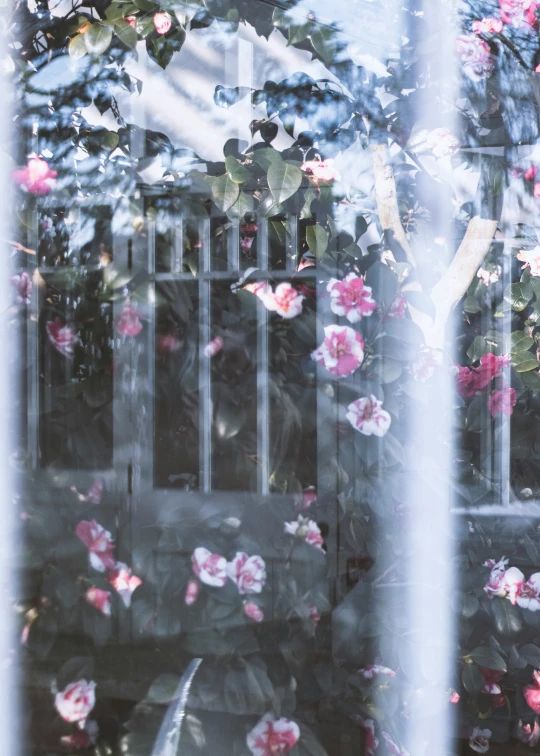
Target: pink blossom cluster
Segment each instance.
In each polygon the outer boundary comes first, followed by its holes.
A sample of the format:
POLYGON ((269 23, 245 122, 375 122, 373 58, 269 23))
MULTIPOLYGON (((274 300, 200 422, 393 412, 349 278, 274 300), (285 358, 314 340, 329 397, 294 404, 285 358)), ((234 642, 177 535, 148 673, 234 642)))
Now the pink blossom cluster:
POLYGON ((352 374, 362 364, 364 357, 364 341, 361 335, 349 326, 328 325, 324 329, 324 338, 322 344, 311 354, 311 358, 321 365, 332 374, 342 378, 352 374))
POLYGON ((124 305, 117 319, 116 326, 117 331, 123 336, 136 336, 141 332, 143 327, 139 317, 142 317, 142 313, 133 306, 128 299, 124 305))
POLYGON ((57 171, 50 168, 46 160, 34 156, 29 159, 26 168, 13 171, 12 176, 15 183, 25 187, 28 193, 40 196, 48 194, 54 188, 57 171))
POLYGON ((365 285, 363 278, 351 272, 342 280, 331 278, 327 285, 327 289, 331 299, 330 304, 332 312, 341 317, 345 317, 351 324, 360 321, 363 317, 370 316, 376 308, 376 303, 372 297, 372 292, 371 288, 365 285))
POLYGON ((540 741, 540 727, 537 719, 535 716, 534 725, 528 724, 523 725, 522 720, 519 720, 517 728, 517 736, 518 740, 532 748, 536 746, 540 741))
POLYGON ((74 323, 65 323, 60 317, 56 317, 54 320, 46 322, 46 331, 49 342, 54 348, 58 352, 69 359, 73 358, 75 345, 79 340, 74 323))
POLYGON ((16 291, 16 303, 21 305, 24 304, 30 304, 31 300, 32 281, 29 275, 25 270, 20 275, 16 275, 11 278, 11 282, 16 291))
POLYGON ((540 6, 539 0, 499 0, 499 4, 502 21, 506 24, 525 29, 537 26, 537 12, 540 6))
POLYGON ((534 573, 526 580, 524 574, 516 567, 505 568, 509 561, 503 558, 498 561, 492 559, 485 561, 483 565, 491 568, 490 576, 484 590, 489 598, 498 597, 505 597, 513 604, 533 612, 540 610, 540 573, 534 573))
POLYGON ((159 12, 154 14, 153 19, 154 25, 156 32, 160 35, 164 35, 168 33, 171 28, 172 24, 172 19, 170 15, 166 12, 159 12))
POLYGON ((426 139, 426 148, 432 152, 435 157, 440 158, 452 156, 456 154, 460 148, 460 144, 458 140, 448 128, 436 128, 429 133, 426 139))
POLYGON ((517 255, 517 259, 522 262, 523 262, 522 269, 529 267, 531 276, 536 277, 540 276, 540 246, 537 246, 530 250, 521 250, 517 255))
POLYGON ((317 184, 320 181, 330 182, 331 181, 340 179, 340 175, 334 166, 334 159, 327 159, 325 160, 312 160, 306 161, 301 165, 301 170, 310 175, 317 184))
MULTIPOLYGON (((540 714, 540 671, 533 671, 533 683, 524 687, 523 692, 524 697, 527 704, 536 714, 540 714)), ((537 728, 535 723, 534 731, 530 733, 531 740, 537 728)), ((523 734, 526 734, 526 728, 523 728, 523 734)))
POLYGON ((483 729, 475 727, 472 732, 469 738, 469 745, 471 749, 479 753, 486 753, 489 749, 489 743, 492 733, 490 729, 483 729))
POLYGON ((389 429, 391 422, 390 414, 382 408, 382 402, 377 399, 374 394, 369 397, 362 397, 349 404, 346 417, 353 427, 362 434, 368 436, 374 435, 380 437, 384 436, 389 429))
POLYGON ((240 243, 241 250, 245 253, 250 253, 252 248, 255 237, 259 227, 257 223, 250 223, 246 222, 241 225, 240 230, 241 234, 240 243))
MULTIPOLYGON (((76 534, 79 538, 88 548, 90 566, 97 571, 106 574, 108 583, 117 591, 126 607, 130 607, 132 594, 138 586, 142 585, 142 580, 138 577, 131 574, 131 570, 125 563, 116 561, 114 554, 115 545, 110 532, 106 531, 96 520, 88 521, 83 520, 76 526, 76 534)), ((111 596, 109 592, 98 588, 90 588, 86 593, 86 600, 104 614, 110 616, 111 612, 111 596)))
POLYGON ((253 756, 283 756, 288 753, 294 748, 300 737, 300 728, 294 721, 284 718, 284 717, 277 719, 270 712, 264 716, 251 731, 247 734, 246 743, 253 756))
POLYGON ((284 532, 289 535, 292 535, 322 551, 324 542, 320 529, 315 521, 299 515, 297 520, 284 523, 284 532))
MULTIPOLYGON (((245 552, 237 552, 232 560, 228 561, 224 556, 213 553, 205 547, 200 546, 194 550, 191 561, 192 569, 196 579, 189 579, 185 594, 185 603, 189 606, 195 603, 199 595, 201 583, 214 588, 222 588, 229 579, 233 581, 241 595, 261 593, 266 581, 266 565, 261 556, 257 555, 248 556, 245 552)), ((258 622, 263 620, 263 611, 253 602, 247 600, 244 604, 245 615, 258 622)))
MULTIPOLYGON (((501 376, 503 369, 510 364, 510 358, 506 356, 499 356, 489 353, 481 357, 479 367, 470 367, 457 365, 456 381, 458 393, 464 398, 469 398, 482 391, 490 385, 493 379, 501 376)), ((492 416, 499 414, 511 415, 517 398, 515 389, 504 386, 499 389, 492 390, 488 403, 489 409, 492 416)))
POLYGON ((456 41, 456 49, 462 63, 464 73, 473 81, 478 81, 490 77, 493 72, 495 64, 489 45, 482 39, 475 34, 460 35, 456 41))
POLYGON ((247 284, 243 287, 245 290, 255 294, 261 301, 269 312, 275 312, 285 319, 291 319, 301 314, 304 296, 297 291, 291 284, 284 282, 278 285, 274 291, 268 282, 255 282, 247 284))

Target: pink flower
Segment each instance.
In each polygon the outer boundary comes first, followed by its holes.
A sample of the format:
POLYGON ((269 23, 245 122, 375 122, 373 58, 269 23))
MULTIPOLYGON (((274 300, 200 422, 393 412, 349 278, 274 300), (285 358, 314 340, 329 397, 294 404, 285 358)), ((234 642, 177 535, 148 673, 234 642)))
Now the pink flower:
POLYGON ((536 718, 535 717, 533 729, 530 724, 523 725, 521 719, 519 720, 517 728, 517 737, 520 742, 530 745, 528 747, 534 747, 540 742, 540 727, 536 718))
POLYGON ((16 183, 25 187, 29 193, 39 195, 47 195, 54 187, 57 171, 50 169, 47 162, 37 157, 29 159, 26 169, 20 170, 15 170, 12 174, 13 179, 16 183))
POLYGON ((128 302, 126 302, 116 322, 116 327, 119 333, 123 336, 137 336, 141 331, 143 327, 141 322, 139 319, 142 313, 135 308, 128 302))
POLYGON ((456 366, 458 371, 456 379, 458 393, 464 398, 472 397, 476 393, 484 389, 491 383, 492 379, 500 376, 502 370, 510 364, 510 358, 504 355, 498 356, 489 353, 481 357, 479 367, 470 367, 456 366))
POLYGON ((530 576, 528 580, 522 584, 516 599, 517 605, 524 609, 534 612, 540 610, 540 573, 535 573, 530 576))
POLYGON ((489 739, 492 733, 489 729, 484 729, 474 728, 469 739, 469 744, 470 748, 479 753, 486 753, 489 748, 489 739))
POLYGON ((91 521, 80 521, 76 528, 76 534, 89 550, 89 555, 90 565, 96 570, 100 572, 114 568, 116 563, 113 555, 114 545, 110 532, 106 531, 95 519, 91 521))
POLYGON ((366 679, 373 679, 377 675, 382 675, 391 677, 395 677, 396 673, 394 670, 385 666, 377 664, 372 664, 357 671, 366 679))
POLYGON ((219 337, 215 337, 205 346, 204 351, 204 355, 209 358, 213 357, 221 351, 223 347, 223 340, 219 337))
POLYGON ((260 593, 266 581, 266 566, 264 561, 261 556, 255 555, 250 557, 244 552, 237 552, 233 560, 227 563, 227 573, 236 585, 240 594, 260 593))
POLYGON ((472 27, 473 32, 477 34, 500 33, 503 28, 503 24, 501 20, 494 18, 488 17, 473 22, 472 27))
POLYGON ((373 435, 380 437, 384 436, 387 432, 391 423, 391 419, 390 415, 386 410, 382 409, 382 402, 376 399, 374 395, 370 397, 362 397, 349 404, 346 416, 349 421, 354 428, 364 435, 368 436, 373 435))
POLYGON ((11 278, 11 282, 15 288, 17 293, 16 300, 17 304, 30 304, 31 300, 32 281, 27 272, 23 271, 20 275, 16 275, 11 278))
POLYGON ((340 175, 334 167, 334 159, 327 159, 325 160, 316 160, 306 161, 301 165, 301 170, 313 176, 316 182, 320 180, 327 181, 338 180, 340 179, 340 175))
POLYGON ((171 17, 168 13, 164 12, 155 13, 153 19, 155 28, 158 34, 162 35, 166 34, 170 29, 172 25, 172 21, 171 17))
POLYGON ((55 706, 58 712, 63 719, 68 722, 81 722, 85 720, 95 704, 95 681, 88 682, 84 679, 71 683, 62 691, 55 694, 55 706))
POLYGON ((506 387, 500 390, 494 390, 488 400, 488 407, 493 418, 498 414, 503 414, 507 416, 511 416, 517 400, 516 390, 512 388, 506 387))
POLYGON ((257 294, 268 310, 276 313, 287 319, 293 318, 302 313, 302 303, 305 297, 298 293, 296 289, 288 283, 281 283, 276 288, 274 293, 269 289, 257 291, 257 294))
POLYGON ((382 736, 386 742, 389 753, 393 754, 396 756, 409 756, 408 752, 404 748, 400 748, 394 741, 389 734, 383 731, 382 736))
POLYGON ((479 81, 492 75, 494 63, 489 46, 486 42, 473 34, 471 35, 462 35, 457 38, 456 43, 457 52, 461 59, 463 66, 464 73, 473 81, 479 81))
POLYGON ((315 627, 317 626, 321 618, 321 615, 317 608, 313 605, 308 605, 308 608, 309 614, 312 620, 315 627))
POLYGON ((240 246, 243 252, 249 252, 251 249, 253 244, 254 238, 255 237, 243 237, 240 241, 240 246))
POLYGON ((329 325, 324 328, 325 337, 322 344, 311 354, 311 358, 324 367, 332 374, 341 377, 345 377, 351 374, 362 364, 364 357, 364 342, 361 335, 348 326, 329 325))
POLYGON ((504 582, 506 567, 508 560, 503 558, 497 562, 491 559, 484 562, 484 566, 492 567, 488 583, 484 586, 484 590, 490 599, 494 596, 501 596, 505 594, 504 582))
POLYGON ((536 166, 532 165, 524 172, 523 177, 526 181, 534 181, 535 177, 536 177, 537 171, 536 166))
POLYGON ((163 354, 174 352, 180 350, 180 342, 175 336, 170 334, 160 335, 158 339, 158 351, 163 354))
POLYGON ((317 492, 314 486, 306 487, 303 492, 302 509, 307 509, 313 504, 317 501, 317 492))
POLYGON ((540 714, 540 672, 536 670, 533 674, 534 683, 524 687, 523 694, 528 705, 536 714, 540 714))
POLYGON ((285 718, 275 719, 272 714, 266 714, 248 734, 246 740, 247 746, 254 756, 280 756, 289 753, 299 740, 300 734, 300 729, 296 723, 285 718))
POLYGON ((199 595, 200 591, 200 585, 198 581, 194 580, 189 580, 186 588, 184 601, 187 606, 193 605, 196 601, 199 595))
POLYGON ((361 721, 361 723, 365 733, 364 742, 364 750, 365 756, 374 756, 376 750, 379 744, 379 742, 375 735, 375 725, 373 719, 366 719, 361 721))
POLYGON ((227 581, 227 563, 226 558, 217 554, 213 554, 207 549, 203 547, 199 547, 194 550, 192 557, 192 569, 196 576, 205 584, 214 587, 223 587, 227 581))
POLYGON ((65 747, 71 750, 81 750, 86 749, 95 744, 99 731, 98 724, 92 720, 86 722, 83 729, 76 729, 72 734, 63 736, 60 739, 61 744, 65 747))
POLYGON ((94 480, 86 496, 86 499, 94 504, 98 504, 101 502, 103 491, 103 481, 98 478, 94 480))
POLYGON ((540 246, 536 246, 533 250, 522 250, 517 254, 517 259, 524 263, 522 269, 529 267, 530 269, 531 276, 535 277, 540 276, 540 246))
POLYGON ((61 354, 69 359, 73 358, 74 346, 78 340, 74 324, 68 323, 65 324, 59 316, 53 321, 46 322, 46 330, 49 341, 54 348, 61 354))
POLYGON ((242 287, 245 290, 256 295, 257 296, 262 299, 272 294, 272 289, 268 282, 251 282, 242 287))
POLYGON ((499 4, 502 21, 507 24, 520 28, 533 27, 537 22, 536 11, 539 6, 538 0, 499 0, 499 4))
POLYGON ((106 616, 111 616, 111 595, 109 591, 96 588, 89 588, 85 595, 86 600, 99 611, 106 616))
POLYGON ((533 192, 533 196, 538 199, 539 197, 540 199, 540 183, 538 182, 537 181, 534 185, 533 192))
POLYGON ((436 370, 442 363, 442 354, 437 350, 427 347, 426 347, 421 350, 415 363, 410 366, 409 370, 414 380, 421 382, 427 382, 434 374, 436 370))
POLYGON ((501 689, 498 683, 504 676, 504 672, 492 670, 480 667, 480 671, 484 679, 484 685, 482 689, 483 693, 491 695, 497 695, 501 694, 501 689))
POLYGON ((136 16, 131 15, 124 18, 124 19, 128 24, 134 28, 135 28, 136 24, 136 16))
POLYGON ((482 267, 480 267, 477 273, 477 277, 487 286, 492 283, 496 283, 499 279, 500 275, 500 267, 498 266, 498 270, 488 270, 482 267))
POLYGON ((108 576, 108 581, 111 585, 119 594, 126 608, 130 608, 132 593, 143 583, 140 578, 131 574, 131 569, 125 564, 118 561, 108 576))
POLYGON ((350 273, 341 281, 332 277, 327 286, 327 290, 330 294, 331 298, 331 310, 339 316, 346 317, 349 322, 354 323, 358 322, 362 317, 371 315, 376 308, 376 304, 371 295, 371 288, 366 286, 363 279, 354 273, 350 273))
POLYGON ((450 692, 449 697, 449 702, 454 705, 459 703, 460 699, 460 694, 456 691, 453 688, 450 692))
POLYGON ((284 532, 306 541, 306 542, 322 551, 324 551, 323 547, 324 541, 319 528, 314 520, 304 518, 300 515, 296 521, 288 522, 284 523, 284 532))
POLYGON ((454 155, 460 150, 460 144, 456 137, 446 128, 437 128, 430 132, 426 139, 426 148, 431 151, 435 157, 440 158, 454 155))
POLYGON ((403 318, 405 315, 407 307, 407 300, 401 294, 394 299, 390 308, 390 309, 384 319, 385 321, 389 318, 403 318))
POLYGON ((502 583, 502 589, 506 594, 506 596, 514 606, 517 602, 517 599, 520 594, 525 581, 523 573, 517 567, 513 567, 505 571, 502 583))
POLYGON ((244 602, 244 612, 247 617, 254 621, 258 623, 262 622, 264 618, 264 614, 258 605, 253 602, 244 602))

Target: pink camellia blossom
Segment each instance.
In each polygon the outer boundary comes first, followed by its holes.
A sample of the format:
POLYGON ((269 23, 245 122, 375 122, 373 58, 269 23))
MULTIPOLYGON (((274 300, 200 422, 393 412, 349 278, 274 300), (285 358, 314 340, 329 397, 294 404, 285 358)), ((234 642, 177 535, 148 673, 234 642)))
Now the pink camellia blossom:
POLYGON ((315 627, 317 626, 321 618, 321 615, 319 611, 315 606, 310 604, 308 607, 309 614, 312 620, 315 627))
POLYGON ((535 612, 540 610, 540 573, 535 573, 530 576, 528 580, 523 583, 516 598, 517 605, 524 609, 535 612))
POLYGON ((160 13, 155 13, 153 19, 155 28, 158 34, 163 35, 167 34, 171 28, 172 24, 172 18, 168 13, 164 12, 158 12, 160 13))
POLYGON ((389 753, 395 756, 409 756, 408 752, 403 748, 400 747, 391 737, 388 733, 383 731, 381 736, 384 738, 389 753))
POLYGON ((430 132, 426 139, 426 148, 433 153, 434 157, 441 158, 454 155, 460 150, 460 144, 456 137, 446 128, 437 128, 430 132))
POLYGON ((524 574, 516 567, 512 567, 505 571, 502 583, 502 589, 512 604, 515 605, 525 582, 524 574))
POLYGON ((517 255, 517 259, 524 263, 522 269, 529 267, 531 276, 535 277, 540 276, 540 246, 536 246, 533 250, 521 250, 517 255))
POLYGON ((317 501, 317 489, 313 486, 303 489, 302 506, 303 509, 307 509, 313 504, 317 501))
POLYGON ((253 756, 281 756, 288 753, 294 748, 300 737, 300 730, 297 724, 293 721, 284 718, 276 719, 269 713, 264 716, 258 723, 248 734, 246 739, 246 743, 253 756))
POLYGON ((474 21, 472 25, 472 31, 477 34, 500 33, 503 28, 503 23, 501 19, 488 17, 480 20, 474 21))
POLYGON ((260 593, 266 581, 266 566, 262 557, 255 555, 249 557, 245 552, 237 552, 233 560, 227 563, 227 574, 236 585, 240 594, 260 593))
POLYGON ((375 734, 375 724, 373 719, 364 719, 360 718, 359 722, 363 728, 365 733, 364 740, 364 752, 365 756, 374 756, 379 743, 379 742, 375 734))
POLYGON ((498 265, 498 270, 488 270, 482 267, 481 266, 477 272, 477 277, 487 286, 490 284, 496 283, 499 279, 500 275, 500 268, 498 265))
POLYGON ((441 366, 442 362, 442 353, 429 347, 425 347, 419 352, 417 360, 408 368, 415 381, 424 383, 431 379, 437 368, 441 366))
POLYGON ((83 729, 77 729, 71 734, 63 736, 60 739, 61 744, 65 747, 71 750, 81 750, 86 749, 95 744, 98 736, 99 730, 97 723, 93 720, 91 720, 86 722, 83 729))
POLYGON ((106 616, 111 616, 111 596, 110 592, 94 587, 89 589, 88 589, 85 595, 86 600, 95 608, 106 616))
POLYGON ((513 408, 516 404, 517 398, 516 390, 510 387, 506 387, 499 390, 494 390, 488 400, 488 407, 493 418, 498 414, 503 414, 507 416, 511 416, 513 412, 513 408))
POLYGON ((219 337, 215 337, 205 346, 204 351, 204 355, 208 358, 212 358, 222 350, 223 346, 223 340, 219 337))
POLYGON ((284 531, 286 534, 293 535, 305 541, 309 544, 323 551, 324 540, 322 536, 319 528, 315 521, 310 519, 305 518, 300 515, 297 520, 290 522, 286 522, 284 525, 284 531))
POLYGON ((449 694, 449 703, 453 704, 454 705, 459 703, 460 699, 460 695, 456 690, 452 689, 449 694))
POLYGON ((124 21, 134 28, 135 28, 136 24, 136 16, 131 15, 124 18, 124 21))
POLYGON ((396 672, 390 668, 379 664, 371 664, 366 667, 359 670, 358 671, 359 674, 366 679, 374 679, 378 675, 388 676, 391 677, 395 677, 396 672))
POLYGON ((507 24, 520 28, 532 27, 536 25, 537 19, 536 12, 540 4, 537 0, 499 0, 499 4, 502 21, 507 24))
POLYGON ((540 741, 540 727, 536 718, 534 719, 534 727, 529 724, 523 725, 521 719, 519 720, 516 734, 519 741, 529 745, 529 747, 535 747, 540 741))
POLYGON ((31 302, 32 280, 26 271, 22 271, 21 275, 16 275, 11 278, 11 282, 15 288, 16 292, 16 304, 30 304, 31 302))
POLYGON ((18 184, 24 186, 30 194, 41 195, 46 195, 53 189, 55 182, 54 180, 57 176, 57 171, 51 169, 46 161, 37 157, 34 157, 29 160, 25 169, 19 170, 15 170, 12 174, 13 180, 18 184))
POLYGON ((540 182, 536 182, 534 185, 533 192, 533 196, 538 199, 540 198, 540 182))
POLYGON ((164 334, 159 336, 158 341, 158 350, 160 354, 165 354, 175 352, 179 350, 181 345, 180 341, 174 335, 170 334, 164 334))
POLYGON ((340 180, 340 175, 335 168, 333 159, 327 159, 325 160, 316 160, 306 161, 301 165, 301 170, 313 176, 316 182, 320 180, 327 181, 340 180))
POLYGON ((540 714, 540 671, 534 671, 533 674, 534 683, 524 687, 523 692, 524 697, 528 705, 536 714, 540 714))
POLYGON ((407 301, 404 296, 398 295, 393 301, 389 310, 383 320, 387 320, 389 318, 397 318, 399 319, 404 317, 407 309, 407 301))
POLYGON ((125 606, 129 608, 131 604, 131 598, 134 591, 142 584, 142 580, 138 576, 132 575, 131 570, 127 565, 118 561, 109 574, 107 579, 113 588, 117 591, 125 606))
POLYGON ((391 419, 390 415, 386 410, 382 409, 382 402, 378 400, 373 394, 369 397, 362 397, 349 404, 346 416, 347 419, 355 429, 364 435, 369 436, 374 435, 380 437, 384 436, 387 432, 391 424, 391 419))
POLYGON ((194 550, 192 557, 192 567, 193 571, 200 581, 207 585, 214 587, 223 587, 227 581, 227 562, 224 556, 212 553, 204 547, 199 547, 194 550))
POLYGON ((311 354, 311 358, 331 373, 339 377, 345 377, 352 374, 362 364, 364 357, 364 341, 361 335, 348 326, 329 325, 324 328, 324 339, 321 345, 311 354))
POLYGON ((114 542, 110 533, 98 524, 96 520, 79 522, 76 528, 76 534, 87 547, 89 551, 89 555, 90 565, 96 570, 100 572, 113 569, 117 565, 113 555, 114 547, 114 542))
POLYGON ((50 321, 46 322, 46 328, 48 339, 52 346, 61 354, 71 360, 74 353, 74 346, 77 342, 78 338, 75 327, 72 323, 64 323, 60 317, 56 317, 54 321, 50 321))
POLYGON ((240 246, 243 252, 249 252, 251 249, 254 241, 254 237, 250 236, 245 236, 247 237, 243 237, 240 241, 240 246))
POLYGON ((489 740, 492 734, 489 729, 474 728, 469 739, 469 744, 470 748, 479 753, 486 753, 489 748, 489 740))
POLYGON ((246 284, 242 287, 244 290, 254 294, 262 299, 267 296, 272 294, 272 289, 268 282, 260 281, 262 282, 251 282, 246 284))
POLYGON ((257 294, 267 309, 280 315, 286 319, 291 319, 301 314, 304 296, 298 293, 296 289, 288 283, 285 282, 278 285, 273 293, 270 289, 262 290, 257 294))
POLYGON ((482 689, 483 693, 491 695, 497 695, 501 694, 501 688, 498 683, 504 676, 504 672, 479 667, 480 671, 484 679, 484 685, 482 689))
POLYGON ((473 81, 479 81, 491 76, 495 64, 491 54, 489 45, 483 40, 474 34, 459 36, 456 41, 456 50, 462 61, 464 73, 473 81))
POLYGON ((505 578, 506 566, 509 560, 503 558, 497 562, 495 560, 491 559, 484 562, 484 566, 491 567, 491 571, 488 583, 484 586, 484 590, 490 599, 496 596, 501 596, 505 595, 504 580, 505 578))
POLYGON ((189 580, 186 588, 184 601, 187 606, 193 605, 196 601, 199 595, 200 591, 200 585, 198 581, 194 580, 189 580))
POLYGON ((464 398, 469 398, 489 385, 493 379, 500 376, 503 369, 509 366, 510 362, 510 357, 506 355, 499 356, 489 353, 481 357, 479 367, 466 367, 457 365, 457 370, 456 381, 458 393, 464 398))
POLYGON ((537 170, 535 166, 531 165, 523 174, 523 178, 527 181, 534 181, 535 178, 537 174, 537 170))
POLYGON ((68 722, 84 722, 95 705, 95 681, 88 682, 84 679, 71 683, 62 691, 55 694, 55 706, 58 712, 63 719, 68 722))
POLYGON ((349 322, 354 323, 358 322, 362 317, 369 316, 373 313, 376 308, 376 304, 371 295, 372 291, 370 287, 365 286, 363 278, 351 272, 341 281, 332 277, 327 285, 327 290, 330 294, 331 299, 330 304, 332 312, 342 317, 346 317, 349 322))
POLYGON ((245 602, 243 607, 245 615, 250 619, 258 623, 262 622, 264 618, 264 613, 258 605, 253 602, 245 602))
POLYGON ((143 315, 140 311, 133 307, 130 302, 126 302, 116 322, 116 330, 123 336, 136 336, 141 332, 143 327, 139 318, 143 315))

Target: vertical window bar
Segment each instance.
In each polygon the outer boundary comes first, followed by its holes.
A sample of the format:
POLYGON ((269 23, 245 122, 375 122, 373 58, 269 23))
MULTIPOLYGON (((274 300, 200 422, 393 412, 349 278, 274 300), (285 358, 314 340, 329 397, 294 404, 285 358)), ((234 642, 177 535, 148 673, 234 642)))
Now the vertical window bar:
POLYGON ((210 219, 205 219, 200 222, 199 231, 201 246, 200 251, 199 274, 199 464, 200 472, 199 487, 205 493, 210 493, 212 488, 212 430, 213 420, 211 390, 211 360, 205 356, 204 349, 211 339, 211 279, 209 275, 210 267, 210 219))
POLYGON ((287 226, 286 251, 286 269, 293 272, 296 271, 298 260, 298 221, 297 216, 291 216, 288 221, 287 226))
MULTIPOLYGON (((26 321, 26 346, 27 354, 26 359, 31 368, 28 374, 27 393, 27 423, 29 463, 32 468, 37 468, 39 463, 39 403, 40 369, 39 358, 40 354, 39 343, 39 287, 34 285, 31 293, 30 316, 26 321)), ((39 254, 38 221, 38 214, 35 209, 31 214, 28 235, 28 248, 36 250, 36 256, 39 254)), ((38 266, 37 270, 39 270, 40 257, 36 257, 38 266)))
MULTIPOLYGON (((259 475, 258 494, 265 496, 269 494, 269 479, 270 473, 269 464, 270 424, 269 379, 268 319, 268 313, 262 303, 258 303, 257 376, 257 422, 259 475)), ((268 224, 266 219, 260 219, 259 224, 259 231, 257 236, 258 248, 258 266, 262 272, 268 270, 268 224)))
POLYGON ((171 259, 170 268, 172 273, 181 273, 183 268, 184 237, 184 230, 183 219, 181 216, 178 220, 175 226, 174 237, 174 244, 171 248, 171 259))
POLYGON ((238 220, 233 220, 228 234, 228 268, 229 272, 237 272, 240 268, 239 248, 240 242, 240 224, 238 220))

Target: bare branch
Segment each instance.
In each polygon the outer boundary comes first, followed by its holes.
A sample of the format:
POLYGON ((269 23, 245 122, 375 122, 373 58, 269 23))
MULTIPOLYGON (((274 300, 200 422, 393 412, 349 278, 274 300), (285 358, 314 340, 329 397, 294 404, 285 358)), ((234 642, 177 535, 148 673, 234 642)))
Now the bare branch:
POLYGON ((380 223, 384 231, 391 231, 397 241, 406 253, 407 261, 415 267, 415 261, 400 218, 395 179, 392 168, 387 162, 387 148, 386 144, 371 145, 371 150, 373 158, 374 180, 374 186, 380 223))

